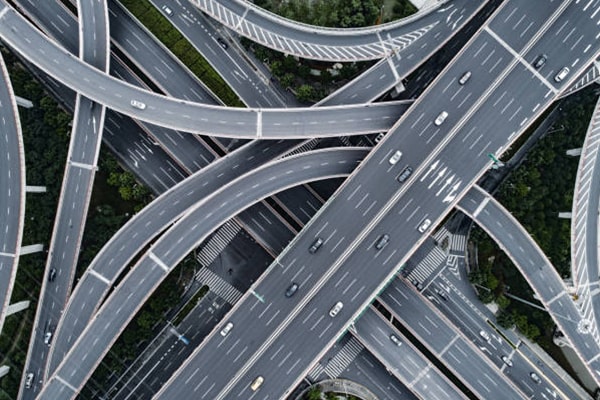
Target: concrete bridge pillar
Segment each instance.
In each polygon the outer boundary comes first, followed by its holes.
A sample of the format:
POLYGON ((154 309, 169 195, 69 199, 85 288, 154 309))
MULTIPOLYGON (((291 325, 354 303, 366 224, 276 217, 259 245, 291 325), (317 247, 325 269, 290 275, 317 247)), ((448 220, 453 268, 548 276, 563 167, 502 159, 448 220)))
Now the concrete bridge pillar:
POLYGON ((566 151, 566 154, 570 156, 577 157, 581 155, 581 148, 577 148, 575 149, 571 149, 566 151))
POLYGON ((29 100, 18 96, 15 96, 16 101, 17 105, 28 109, 33 107, 33 103, 29 100))
POLYGON ((0 378, 1 378, 6 375, 7 375, 10 369, 8 366, 0 366, 0 378))
POLYGON ((558 217, 562 219, 571 219, 572 217, 572 213, 570 212, 559 212, 558 217))
POLYGON ((7 309, 7 313, 6 316, 8 316, 24 310, 28 308, 30 303, 30 301, 26 300, 13 304, 9 305, 7 309))
POLYGON ((21 247, 19 255, 24 255, 43 251, 44 247, 43 244, 33 244, 35 245, 23 246, 21 247))
POLYGON ((26 192, 29 193, 45 193, 46 191, 46 187, 44 186, 31 186, 27 185, 26 188, 26 192))

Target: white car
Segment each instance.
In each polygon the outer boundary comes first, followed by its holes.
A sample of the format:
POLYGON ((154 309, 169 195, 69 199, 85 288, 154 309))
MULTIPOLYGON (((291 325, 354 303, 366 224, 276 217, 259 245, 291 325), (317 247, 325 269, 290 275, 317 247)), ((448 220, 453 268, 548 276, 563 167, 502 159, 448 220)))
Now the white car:
POLYGON ((220 332, 220 335, 224 337, 228 335, 229 331, 230 332, 234 325, 232 322, 228 322, 220 332))
POLYGON ((163 5, 162 9, 168 16, 172 16, 173 14, 172 8, 171 10, 167 5, 163 5))
POLYGON ((431 220, 429 219, 425 219, 418 228, 418 231, 421 233, 425 233, 431 224, 431 220))
POLYGON ((558 72, 554 78, 555 82, 560 82, 569 74, 570 70, 568 67, 564 67, 558 72))
POLYGON ((27 389, 31 388, 34 378, 34 374, 30 372, 29 372, 26 377, 25 386, 26 390, 27 389))
POLYGON ((52 336, 52 332, 51 331, 47 331, 44 336, 44 342, 46 345, 50 345, 52 336))
POLYGON ((130 104, 134 107, 140 109, 140 110, 144 110, 146 107, 145 103, 142 102, 137 100, 131 100, 130 104))
POLYGON ((446 111, 442 111, 435 120, 434 123, 436 126, 440 126, 445 120, 448 116, 448 114, 446 111))
POLYGON ((337 302, 332 308, 329 313, 330 317, 335 317, 343 307, 343 303, 341 302, 337 302))
POLYGON ((487 342, 489 342, 491 340, 490 336, 486 331, 482 330, 479 333, 482 338, 487 342))
POLYGON ((380 133, 375 137, 374 142, 377 144, 378 143, 384 138, 385 134, 386 133, 382 132, 380 133))
POLYGON ((504 363, 509 367, 511 367, 513 366, 513 362, 506 356, 504 354, 501 358, 504 363))
POLYGON ((396 164, 402 157, 402 152, 398 150, 390 157, 389 162, 392 165, 396 164))

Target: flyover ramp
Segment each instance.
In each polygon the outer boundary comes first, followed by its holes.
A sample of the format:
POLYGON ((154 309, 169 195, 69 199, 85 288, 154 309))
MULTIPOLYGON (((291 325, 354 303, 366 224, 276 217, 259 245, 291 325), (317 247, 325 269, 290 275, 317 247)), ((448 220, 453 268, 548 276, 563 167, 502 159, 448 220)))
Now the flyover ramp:
POLYGON ((155 94, 118 80, 87 65, 43 35, 9 6, 0 11, 0 37, 10 46, 46 73, 85 96, 114 110, 135 118, 161 126, 186 132, 234 138, 283 139, 354 135, 386 131, 395 123, 400 114, 408 106, 403 102, 313 108, 281 109, 238 109, 200 104, 155 94), (144 110, 131 105, 132 99, 144 103, 144 110))
POLYGON ((444 375, 395 328, 370 306, 354 324, 350 331, 386 368, 394 376, 421 399, 435 398, 440 399, 468 399, 465 395, 444 375), (400 342, 399 346, 393 342, 390 337, 392 333, 400 342))
POLYGON ((0 230, 0 332, 1 332, 10 302, 18 266, 24 225, 25 211, 25 159, 22 133, 15 96, 4 60, 0 54, 0 105, 0 115, 2 122, 2 144, 0 148, 0 197, 0 219, 4 228, 0 230))
POLYGON ((216 20, 239 34, 265 46, 283 53, 303 58, 325 61, 337 61, 348 62, 372 60, 382 58, 405 47, 414 37, 425 33, 431 26, 429 18, 441 4, 436 2, 412 16, 382 25, 360 28, 328 28, 304 24, 290 20, 269 12, 247 1, 231 0, 192 0, 191 3, 216 20))
POLYGON ((523 275, 561 331, 565 335, 591 375, 597 380, 599 374, 595 371, 600 371, 600 338, 594 314, 585 309, 579 310, 580 305, 575 303, 568 292, 564 283, 551 263, 528 233, 505 208, 481 188, 475 186, 461 199, 457 208, 470 217, 495 240, 523 275))
POLYGON ((600 320, 600 285, 599 278, 600 261, 598 251, 599 237, 598 233, 600 200, 600 182, 598 178, 600 171, 600 100, 597 101, 586 135, 579 162, 572 204, 571 235, 571 274, 576 294, 578 298, 577 302, 584 308, 594 313, 596 323, 600 320))
POLYGON ((48 370, 52 373, 80 335, 102 303, 114 284, 137 254, 154 240, 187 211, 200 201, 238 177, 240 173, 238 166, 243 164, 247 170, 252 170, 273 159, 276 154, 283 155, 290 149, 289 143, 272 143, 256 141, 248 144, 198 171, 162 194, 129 220, 101 249, 81 277, 64 310, 56 330, 56 336, 50 354, 48 370))
POLYGON ((245 174, 198 203, 181 219, 166 232, 140 259, 135 266, 114 290, 111 296, 103 305, 62 361, 40 394, 40 399, 74 398, 118 336, 158 285, 186 254, 229 218, 263 198, 286 188, 317 179, 325 179, 347 175, 365 155, 365 149, 335 149, 318 151, 291 157, 271 163, 245 174), (259 186, 251 182, 262 182, 259 186), (305 168, 312 165, 319 168, 305 168), (175 242, 178 248, 172 248, 175 242), (353 153, 354 157, 347 155, 353 153))
MULTIPOLYGON (((595 20, 581 25, 580 4, 566 2, 549 4, 543 10, 528 1, 509 0, 479 32, 418 100, 327 204, 270 268, 273 277, 265 277, 263 282, 280 283, 277 265, 287 269, 293 264, 304 268, 299 279, 308 282, 309 292, 294 306, 282 301, 261 305, 250 300, 232 311, 231 318, 247 327, 243 332, 233 330, 226 339, 246 349, 244 354, 230 357, 219 350, 220 337, 213 335, 206 339, 207 344, 173 376, 158 396, 164 398, 193 396, 194 391, 215 398, 225 398, 231 394, 242 397, 250 395, 249 383, 258 375, 265 376, 264 393, 282 397, 301 380, 314 360, 320 356, 319 349, 327 348, 386 282, 396 265, 400 265, 423 239, 417 228, 428 218, 431 229, 445 216, 491 164, 488 153, 501 154, 552 102, 569 80, 553 85, 554 68, 571 58, 580 58, 580 70, 598 51, 598 43, 595 39, 595 20), (573 23, 586 32, 569 52, 556 46, 555 32, 566 25, 573 29, 573 23), (332 249, 309 259, 306 250, 315 236, 330 238, 332 249), (553 51, 552 62, 541 74, 530 65, 541 51, 553 51), (333 292, 346 303, 340 316, 331 321, 327 316, 333 292), (384 231, 390 234, 390 243, 375 262, 372 247, 384 231), (405 150, 403 164, 396 169, 385 163, 398 148, 405 150), (476 79, 460 88, 456 78, 469 67, 476 79), (406 164, 414 166, 411 178, 400 185, 396 179, 406 164), (336 283, 346 279, 356 286, 350 293, 337 287, 336 283), (183 385, 192 373, 202 377, 196 387, 183 385), (449 112, 444 124, 433 123, 441 109, 449 112), (515 30, 516 18, 527 22, 520 27, 534 33, 527 35, 515 30), (266 322, 256 319, 261 312, 270 313, 266 322), (276 371, 269 367, 273 362, 282 363, 276 371), (272 304, 278 305, 271 311, 264 308, 272 304), (588 45, 594 50, 584 57, 588 45), (586 29, 594 24, 594 33, 586 29), (515 18, 515 7, 521 11, 515 18), (287 351, 279 352, 281 345, 287 351)), ((274 295, 272 286, 264 284, 260 289, 274 295)), ((566 39, 565 46, 574 45, 566 39)))

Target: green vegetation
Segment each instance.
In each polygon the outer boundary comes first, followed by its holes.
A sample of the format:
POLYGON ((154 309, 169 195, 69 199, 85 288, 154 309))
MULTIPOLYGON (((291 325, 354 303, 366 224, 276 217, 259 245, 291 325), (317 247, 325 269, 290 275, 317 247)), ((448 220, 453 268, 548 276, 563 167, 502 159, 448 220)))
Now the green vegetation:
POLYGON ((121 3, 149 30, 168 48, 172 51, 179 60, 184 64, 217 96, 228 106, 241 107, 245 106, 220 76, 210 65, 194 48, 178 30, 174 29, 170 22, 147 0, 121 0, 121 3))
MULTIPOLYGON (((558 211, 571 211, 573 190, 579 158, 567 156, 565 150, 581 147, 596 100, 592 87, 573 95, 562 105, 564 118, 561 122, 565 129, 557 129, 541 139, 531 151, 524 162, 500 187, 496 197, 523 225, 544 251, 562 277, 570 277, 570 220, 558 219, 558 211)), ((477 247, 479 268, 471 273, 470 280, 477 285, 481 299, 485 302, 495 301, 500 307, 497 317, 498 323, 505 327, 515 326, 525 335, 546 347, 550 346, 553 322, 547 313, 506 297, 504 293, 510 293, 531 302, 537 303, 528 284, 510 260, 486 234, 476 227, 471 237, 477 247)))

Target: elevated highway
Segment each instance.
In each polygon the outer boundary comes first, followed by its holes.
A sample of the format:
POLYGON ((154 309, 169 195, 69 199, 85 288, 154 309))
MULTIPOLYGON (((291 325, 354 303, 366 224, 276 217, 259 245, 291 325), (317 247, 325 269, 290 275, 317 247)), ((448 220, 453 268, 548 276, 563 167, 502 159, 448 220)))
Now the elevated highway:
POLYGON ((600 261, 598 251, 599 240, 598 229, 600 214, 600 183, 598 179, 600 168, 600 99, 597 103, 588 128, 580 157, 573 197, 571 228, 571 274, 576 294, 578 298, 577 302, 587 315, 593 313, 595 322, 600 322, 600 285, 599 278, 600 261))
POLYGON ((200 393, 215 398, 250 397, 249 385, 256 376, 264 376, 265 380, 259 396, 283 396, 298 383, 324 348, 328 348, 393 275, 395 267, 402 264, 424 238, 418 229, 428 219, 429 229, 437 224, 491 165, 489 154, 500 154, 558 97, 560 93, 598 54, 595 8, 567 1, 548 3, 543 9, 523 0, 512 0, 504 3, 487 25, 482 28, 369 156, 361 166, 270 268, 254 290, 270 300, 263 304, 249 298, 235 306, 229 317, 234 324, 244 326, 243 331, 232 330, 225 340, 213 333, 160 392, 157 398, 190 397, 200 393), (274 287, 284 290, 290 279, 297 280, 305 290, 298 293, 293 301, 283 300, 274 287), (306 250, 317 236, 325 239, 324 250, 312 257, 306 250), (328 317, 334 295, 345 307, 335 319, 328 317), (414 167, 412 176, 400 186, 396 179, 406 164, 414 167), (396 149, 405 150, 401 165, 390 166, 387 161, 396 149), (390 236, 388 247, 377 253, 373 247, 385 232, 390 236), (553 79, 566 64, 572 68, 570 78, 557 82, 553 79), (541 52, 548 54, 548 63, 539 71, 532 65, 541 52), (221 350, 223 343, 235 344, 242 353, 226 354, 221 350), (457 81, 467 69, 472 72, 471 80, 461 87, 457 81), (446 120, 438 125, 433 122, 443 109, 448 113, 446 120), (292 267, 302 271, 298 276, 283 276, 292 267), (185 385, 193 378, 197 385, 185 385), (268 366, 278 365, 276 372, 268 366))
POLYGON ((497 242, 513 262, 525 278, 557 325, 567 338, 575 351, 588 369, 594 379, 599 380, 598 374, 594 371, 600 371, 600 338, 595 317, 589 308, 579 309, 580 305, 574 302, 556 270, 532 238, 511 214, 486 192, 475 185, 458 204, 459 209, 472 218, 497 242))
POLYGON ((393 102, 381 104, 310 108, 299 108, 291 110, 269 109, 237 109, 199 104, 163 96, 135 87, 94 69, 85 64, 44 36, 8 6, 0 11, 0 35, 6 43, 42 70, 83 95, 114 110, 153 124, 187 132, 235 138, 285 139, 351 135, 380 132, 388 130, 406 105, 401 102, 393 102), (144 109, 131 106, 132 99, 145 104, 144 109))
POLYGON ((75 396, 111 345, 139 308, 168 273, 182 258, 215 229, 228 219, 253 203, 263 198, 283 189, 316 179, 324 179, 347 175, 364 156, 364 149, 346 149, 342 150, 325 150, 287 158, 269 164, 243 175, 195 205, 181 220, 170 228, 140 259, 131 271, 114 290, 110 298, 106 301, 58 367, 55 373, 41 393, 39 398, 70 398, 75 396), (172 243, 177 243, 183 252, 172 253, 172 243), (354 152, 355 157, 349 157, 348 152, 354 152), (113 321, 116 316, 120 321, 113 321))
POLYGON ((412 16, 386 24, 371 27, 342 29, 338 28, 327 28, 298 23, 266 11, 247 1, 233 0, 193 0, 192 3, 202 11, 237 33, 265 46, 283 53, 303 58, 327 61, 342 61, 347 62, 379 59, 400 50, 434 26, 427 16, 438 7, 440 3, 432 3, 432 6, 412 16))
MULTIPOLYGON (((48 344, 42 339, 47 333, 53 334, 71 290, 76 272, 77 263, 100 150, 106 110, 104 106, 97 104, 81 95, 77 95, 68 156, 58 204, 58 208, 50 242, 43 281, 24 370, 35 373, 36 382, 44 381, 48 344), (46 279, 51 273, 55 273, 55 279, 46 279)), ((105 73, 109 71, 110 52, 109 47, 110 39, 108 17, 108 9, 105 1, 87 2, 80 2, 79 37, 79 56, 82 61, 105 73)), ((25 399, 34 398, 36 392, 41 386, 36 384, 29 390, 25 389, 25 373, 22 378, 20 397, 25 399)))
POLYGON ((10 302, 18 266, 21 247, 25 213, 25 161, 22 132, 15 97, 6 66, 2 57, 0 55, 0 118, 2 122, 2 146, 0 146, 0 205, 0 220, 5 228, 0 230, 0 332, 1 332, 10 302))

